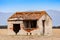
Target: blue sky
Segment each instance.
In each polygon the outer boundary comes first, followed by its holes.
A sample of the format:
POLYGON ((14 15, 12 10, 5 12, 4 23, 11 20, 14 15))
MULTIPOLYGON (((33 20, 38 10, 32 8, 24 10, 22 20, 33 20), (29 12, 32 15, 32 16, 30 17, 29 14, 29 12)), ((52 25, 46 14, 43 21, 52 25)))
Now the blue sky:
MULTIPOLYGON (((0 17, 1 19, 3 19, 3 20, 0 20, 2 22, 0 23, 2 25, 2 24, 5 25, 7 20, 4 19, 5 17, 6 19, 8 18, 8 16, 9 16, 14 13, 13 12, 16 12, 16 11, 57 10, 60 11, 60 0, 0 0, 0 12, 5 12, 5 13, 3 13, 3 15, 0 13, 1 16, 0 17), (6 13, 8 13, 8 15, 5 15, 6 13), (9 12, 11 12, 9 13, 9 12), (10 13, 12 13, 10 14, 10 13)), ((56 20, 57 21, 57 20, 56 20)), ((55 25, 56 25, 56 24, 55 25)))
POLYGON ((10 12, 23 11, 34 10, 32 11, 37 10, 48 10, 49 9, 60 10, 59 8, 60 6, 60 0, 0 0, 0 11, 3 12, 10 12))

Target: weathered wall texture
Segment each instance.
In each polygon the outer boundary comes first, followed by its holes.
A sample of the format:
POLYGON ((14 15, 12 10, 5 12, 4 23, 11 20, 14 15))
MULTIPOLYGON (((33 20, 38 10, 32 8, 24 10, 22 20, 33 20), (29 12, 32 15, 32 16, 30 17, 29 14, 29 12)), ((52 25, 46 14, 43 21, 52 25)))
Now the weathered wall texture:
POLYGON ((45 24, 44 22, 45 27, 45 31, 44 35, 52 35, 52 22, 51 18, 47 15, 43 15, 37 22, 37 27, 39 27, 35 30, 34 30, 29 33, 22 28, 24 27, 23 21, 12 21, 8 22, 8 35, 15 35, 15 32, 13 30, 13 24, 20 24, 21 29, 19 31, 17 35, 27 35, 27 33, 30 35, 31 32, 31 35, 43 35, 43 27, 42 20, 45 20, 45 24))

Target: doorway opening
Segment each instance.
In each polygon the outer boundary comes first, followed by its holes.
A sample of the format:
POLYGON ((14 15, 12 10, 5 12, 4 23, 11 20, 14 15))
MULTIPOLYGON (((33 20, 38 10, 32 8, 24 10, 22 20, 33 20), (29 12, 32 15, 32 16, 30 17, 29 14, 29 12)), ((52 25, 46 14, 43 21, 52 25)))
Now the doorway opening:
POLYGON ((37 28, 37 20, 24 20, 23 23, 24 21, 25 28, 37 28))
POLYGON ((13 24, 13 30, 16 34, 16 36, 19 31, 20 29, 20 24, 13 24))
POLYGON ((43 36, 45 32, 45 20, 42 20, 43 30, 43 36))
POLYGON ((37 20, 25 20, 23 21, 25 28, 24 26, 24 30, 28 31, 26 32, 31 32, 33 30, 37 29, 37 20))

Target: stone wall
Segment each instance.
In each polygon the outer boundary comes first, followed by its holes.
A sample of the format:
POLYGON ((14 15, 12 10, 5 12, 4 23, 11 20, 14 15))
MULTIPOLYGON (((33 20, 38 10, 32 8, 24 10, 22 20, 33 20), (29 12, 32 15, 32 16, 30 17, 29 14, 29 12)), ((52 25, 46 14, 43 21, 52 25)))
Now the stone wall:
POLYGON ((43 29, 42 20, 45 20, 45 25, 44 23, 45 27, 45 31, 44 35, 51 35, 52 33, 52 21, 48 15, 43 15, 37 22, 37 26, 38 28, 37 29, 30 32, 30 33, 24 30, 23 28, 24 26, 23 21, 11 21, 9 22, 8 20, 8 35, 15 35, 15 32, 13 30, 13 24, 20 24, 21 29, 19 31, 17 35, 27 35, 27 32, 29 36, 31 32, 31 35, 43 35, 43 29))

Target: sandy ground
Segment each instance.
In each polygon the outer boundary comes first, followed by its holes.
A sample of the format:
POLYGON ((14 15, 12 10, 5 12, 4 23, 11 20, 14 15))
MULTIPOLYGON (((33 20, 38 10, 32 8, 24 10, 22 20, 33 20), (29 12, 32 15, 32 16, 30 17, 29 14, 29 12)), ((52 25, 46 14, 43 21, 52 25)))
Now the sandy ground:
POLYGON ((35 36, 37 35, 33 36, 22 36, 16 35, 18 36, 14 35, 15 36, 11 35, 13 36, 8 36, 7 33, 7 29, 0 29, 0 40, 60 40, 60 29, 53 29, 53 35, 51 36, 35 36))

